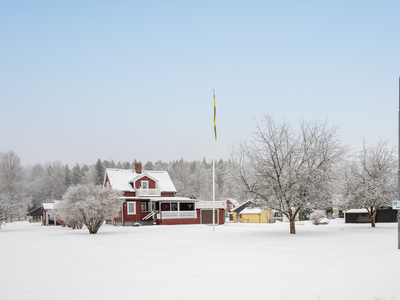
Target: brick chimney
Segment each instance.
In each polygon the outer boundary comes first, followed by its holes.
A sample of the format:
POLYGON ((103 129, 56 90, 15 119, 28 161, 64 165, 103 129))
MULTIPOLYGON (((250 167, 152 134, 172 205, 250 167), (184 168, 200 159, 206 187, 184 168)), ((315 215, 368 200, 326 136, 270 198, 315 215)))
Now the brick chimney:
POLYGON ((141 174, 142 172, 142 164, 140 163, 135 163, 135 169, 136 173, 141 174))

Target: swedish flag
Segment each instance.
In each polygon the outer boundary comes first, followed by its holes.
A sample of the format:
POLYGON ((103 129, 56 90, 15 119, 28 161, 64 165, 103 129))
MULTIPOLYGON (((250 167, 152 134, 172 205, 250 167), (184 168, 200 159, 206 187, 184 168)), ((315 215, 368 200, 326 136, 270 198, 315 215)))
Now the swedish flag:
POLYGON ((214 135, 216 141, 217 139, 216 123, 216 106, 215 93, 215 89, 213 89, 214 105, 214 135))

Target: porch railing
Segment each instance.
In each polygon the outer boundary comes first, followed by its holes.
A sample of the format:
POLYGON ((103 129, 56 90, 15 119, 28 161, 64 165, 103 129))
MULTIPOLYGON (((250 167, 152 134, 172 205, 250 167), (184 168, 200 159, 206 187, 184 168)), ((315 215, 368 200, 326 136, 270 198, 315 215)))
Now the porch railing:
POLYGON ((150 213, 143 218, 143 220, 148 220, 154 216, 155 212, 153 211, 150 212, 150 213))
POLYGON ((160 189, 145 189, 140 188, 136 189, 136 196, 160 196, 161 194, 161 193, 160 189))
POLYGON ((157 214, 157 219, 178 219, 193 218, 197 218, 197 214, 196 211, 162 211, 162 212, 157 214))

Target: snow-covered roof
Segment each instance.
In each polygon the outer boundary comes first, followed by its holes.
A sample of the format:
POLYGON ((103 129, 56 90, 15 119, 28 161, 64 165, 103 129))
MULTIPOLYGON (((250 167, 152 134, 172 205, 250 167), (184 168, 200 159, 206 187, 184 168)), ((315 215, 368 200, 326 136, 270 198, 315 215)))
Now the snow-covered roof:
POLYGON ((239 213, 241 214, 259 214, 263 212, 264 210, 265 209, 257 208, 246 208, 239 213))
POLYGON ((346 213, 368 213, 367 209, 351 209, 345 212, 346 213))
POLYGON ((213 201, 200 201, 196 204, 196 208, 201 209, 212 209, 214 205, 215 209, 225 209, 226 205, 226 202, 224 201, 215 201, 213 204, 213 201))
POLYGON ((113 189, 124 191, 135 191, 130 183, 135 179, 139 179, 147 175, 151 178, 155 179, 158 183, 158 186, 161 192, 177 192, 175 187, 167 171, 149 171, 143 170, 142 173, 136 173, 136 171, 131 169, 106 169, 106 175, 108 176, 110 184, 113 189))
POLYGON ((46 210, 50 210, 54 209, 54 203, 42 203, 43 209, 46 210))
MULTIPOLYGON (((196 199, 192 199, 184 197, 152 197, 151 196, 150 201, 158 202, 156 201, 165 202, 196 202, 200 201, 196 199)), ((143 200, 143 197, 142 198, 143 200)))
POLYGON ((150 175, 149 173, 139 173, 141 174, 137 174, 137 176, 133 178, 130 182, 131 183, 133 183, 140 179, 144 177, 148 177, 150 179, 156 181, 154 182, 158 182, 158 180, 150 175))
POLYGON ((50 210, 54 209, 54 206, 59 202, 61 201, 59 200, 53 200, 53 202, 51 203, 42 203, 42 206, 44 210, 50 210))
POLYGON ((249 205, 251 204, 251 200, 247 200, 247 201, 234 208, 233 211, 238 212, 242 211, 245 208, 249 205))
POLYGON ((231 198, 227 198, 227 200, 229 200, 236 208, 239 204, 240 203, 236 200, 231 198))

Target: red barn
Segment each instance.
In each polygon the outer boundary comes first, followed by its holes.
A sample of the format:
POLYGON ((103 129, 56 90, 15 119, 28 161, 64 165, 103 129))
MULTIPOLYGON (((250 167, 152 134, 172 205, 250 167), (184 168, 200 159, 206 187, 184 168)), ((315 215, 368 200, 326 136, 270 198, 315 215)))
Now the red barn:
POLYGON ((112 188, 123 192, 123 203, 121 213, 119 217, 112 221, 116 225, 131 226, 137 224, 151 224, 155 223, 161 225, 192 224, 201 224, 201 209, 196 209, 196 204, 199 200, 180 197, 176 197, 177 191, 167 171, 150 171, 142 170, 141 164, 135 164, 135 170, 117 169, 106 169, 104 182, 104 186, 108 185, 112 188))

